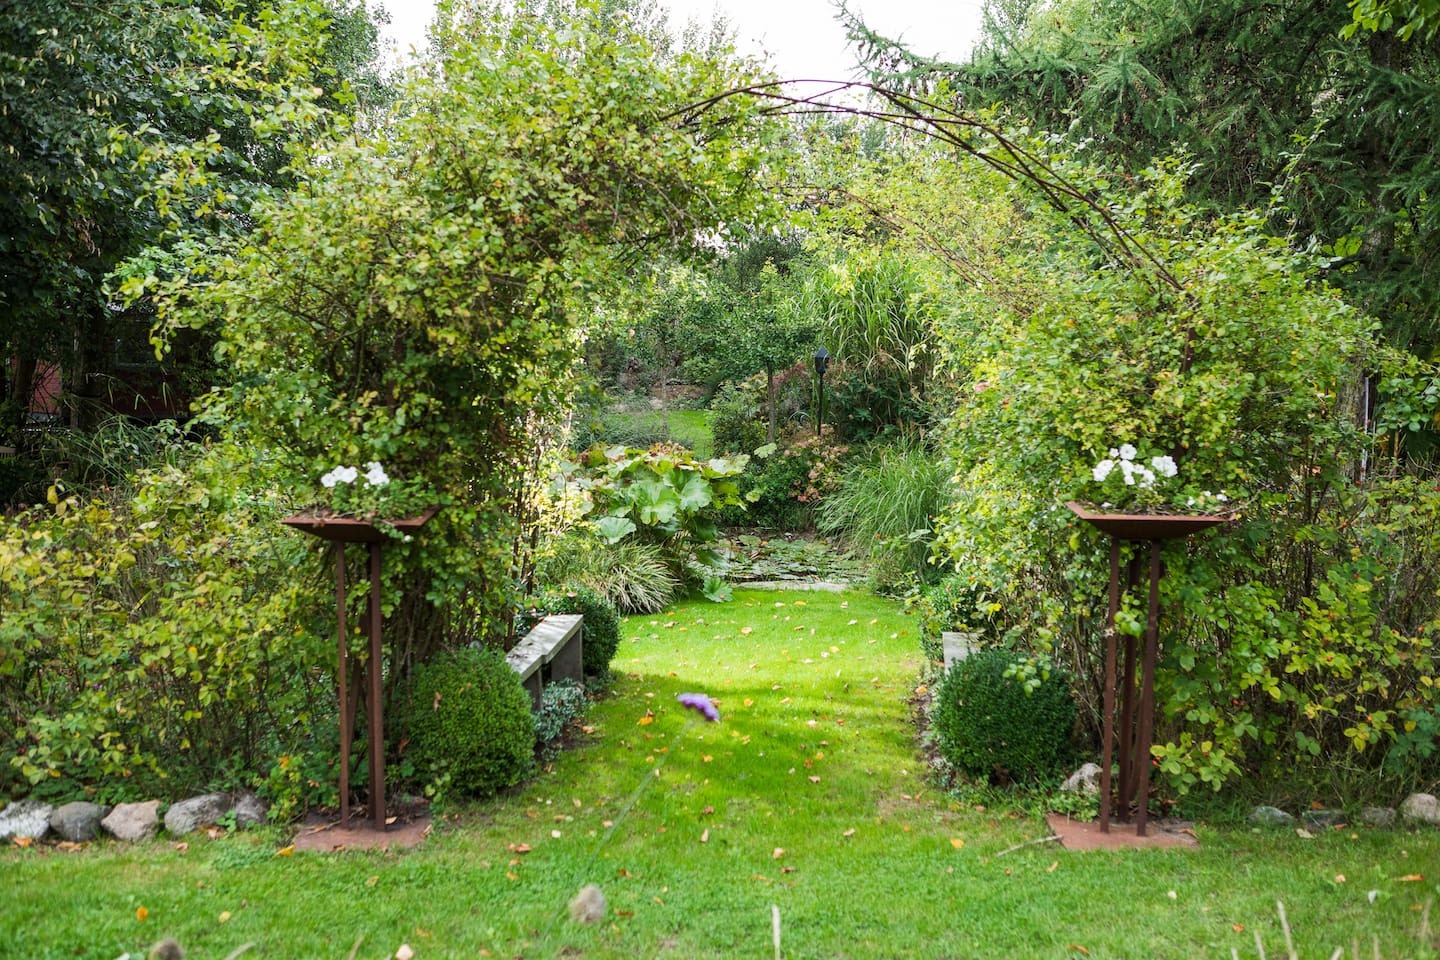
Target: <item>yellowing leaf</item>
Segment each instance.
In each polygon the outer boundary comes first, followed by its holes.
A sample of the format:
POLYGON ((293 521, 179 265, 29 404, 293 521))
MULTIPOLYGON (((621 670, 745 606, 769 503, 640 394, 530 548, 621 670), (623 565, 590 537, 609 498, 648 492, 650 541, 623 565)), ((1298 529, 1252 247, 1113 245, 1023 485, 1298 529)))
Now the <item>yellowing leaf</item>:
POLYGON ((649 714, 643 716, 637 721, 637 725, 644 726, 652 724, 654 721, 653 715, 649 714))
POLYGON ((752 634, 753 630, 750 626, 745 626, 740 629, 740 633, 743 635, 747 635, 752 634))
POLYGON ((778 860, 784 857, 785 851, 783 848, 775 847, 772 853, 772 859, 778 860))
POLYGON ((138 922, 145 922, 149 915, 149 912, 147 908, 143 906, 136 907, 135 915, 138 922))
POLYGON ((746 708, 753 706, 754 701, 750 697, 743 700, 743 704, 746 708))
POLYGON ((963 848, 965 842, 962 838, 956 837, 950 838, 950 843, 954 849, 959 849, 963 848))
POLYGON ((218 916, 218 922, 222 924, 227 922, 230 920, 232 915, 230 911, 222 911, 218 916))
POLYGON ((1058 867, 1058 860, 1053 862, 1048 868, 1047 866, 1046 872, 1054 872, 1058 867))
POLYGON ((1423 876, 1419 874, 1411 874, 1402 876, 1396 878, 1397 881, 1402 882, 1419 882, 1423 880, 1423 876))
POLYGON ((276 851, 276 856, 287 857, 292 856, 295 851, 295 847, 293 843, 276 851))

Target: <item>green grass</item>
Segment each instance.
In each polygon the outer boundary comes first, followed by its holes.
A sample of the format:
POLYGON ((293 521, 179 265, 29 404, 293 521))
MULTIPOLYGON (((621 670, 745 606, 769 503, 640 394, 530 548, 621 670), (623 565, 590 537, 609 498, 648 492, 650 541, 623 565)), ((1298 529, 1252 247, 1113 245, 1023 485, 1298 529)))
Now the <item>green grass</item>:
POLYGON ((700 459, 707 459, 713 455, 713 435, 710 425, 711 411, 682 409, 666 411, 662 417, 661 411, 613 412, 605 414, 605 423, 619 426, 621 435, 662 435, 668 422, 668 438, 688 448, 700 459))
POLYGON ((730 604, 686 603, 662 615, 630 618, 614 666, 619 677, 611 696, 591 709, 588 742, 563 754, 525 789, 497 801, 454 811, 421 847, 407 853, 273 856, 288 839, 282 832, 192 842, 184 852, 163 841, 133 848, 104 844, 68 854, 52 847, 0 852, 6 895, 0 911, 0 957, 114 957, 173 934, 194 958, 221 958, 245 942, 257 944, 247 957, 345 957, 363 935, 356 957, 381 960, 407 941, 420 957, 771 957, 771 904, 780 907, 786 958, 1085 957, 1224 957, 1256 957, 1252 931, 1261 931, 1270 956, 1284 956, 1274 901, 1284 900, 1302 957, 1329 957, 1334 948, 1379 936, 1385 960, 1426 955, 1414 935, 1440 874, 1440 832, 1339 831, 1304 840, 1293 832, 1199 829, 1201 850, 1071 854, 1044 844, 1001 852, 1045 833, 1037 814, 957 802, 926 784, 906 716, 919 659, 913 624, 891 604, 865 595, 739 592, 730 604), (575 927, 566 916, 566 901, 586 882, 599 883, 609 899, 610 917, 597 927, 575 927), (674 701, 681 691, 705 691, 720 699, 723 720, 709 725, 674 701))

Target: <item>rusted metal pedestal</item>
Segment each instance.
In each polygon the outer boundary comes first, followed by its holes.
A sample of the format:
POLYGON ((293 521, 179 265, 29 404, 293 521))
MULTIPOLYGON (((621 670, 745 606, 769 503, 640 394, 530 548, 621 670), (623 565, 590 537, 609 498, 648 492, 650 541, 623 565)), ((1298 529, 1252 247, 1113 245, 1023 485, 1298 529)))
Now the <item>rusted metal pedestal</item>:
POLYGON ((365 543, 368 547, 369 600, 365 619, 369 640, 367 657, 363 673, 368 731, 370 790, 367 809, 374 831, 386 830, 385 769, 385 748, 382 700, 383 660, 381 594, 382 546, 390 537, 389 527, 404 532, 419 530, 439 509, 432 508, 418 517, 391 521, 372 521, 349 517, 304 513, 283 519, 282 523, 334 543, 336 551, 336 594, 338 626, 338 666, 337 673, 340 726, 339 790, 342 828, 348 829, 350 822, 350 757, 357 703, 348 688, 349 662, 347 635, 345 547, 351 543, 365 543))
MULTIPOLYGON (((1118 820, 1128 821, 1133 808, 1137 836, 1146 837, 1154 712, 1154 685, 1158 650, 1159 584, 1164 572, 1160 551, 1163 541, 1184 538, 1230 520, 1229 515, 1150 515, 1097 513, 1073 501, 1066 505, 1074 514, 1111 537, 1109 593, 1105 634, 1105 677, 1103 695, 1103 751, 1101 769, 1100 832, 1109 834, 1112 812, 1118 820), (1137 651, 1137 637, 1126 636, 1123 674, 1117 677, 1119 654, 1115 623, 1120 604, 1120 560, 1122 540, 1149 546, 1147 619, 1142 648, 1137 651), (1118 729, 1115 721, 1117 689, 1121 700, 1118 729), (1118 758, 1118 790, 1111 774, 1118 758), (1140 657, 1138 691, 1136 682, 1137 652, 1140 657)), ((1141 577, 1141 560, 1138 548, 1128 565, 1126 590, 1138 587, 1141 577)))

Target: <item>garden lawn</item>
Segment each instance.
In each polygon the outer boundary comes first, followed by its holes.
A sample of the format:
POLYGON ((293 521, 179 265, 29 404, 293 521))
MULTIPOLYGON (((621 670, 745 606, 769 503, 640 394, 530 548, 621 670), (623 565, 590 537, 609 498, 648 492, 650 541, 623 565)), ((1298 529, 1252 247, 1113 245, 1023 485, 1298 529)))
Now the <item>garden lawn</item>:
POLYGON ((407 852, 277 856, 290 839, 282 831, 129 847, 98 843, 75 853, 44 846, 0 852, 0 957, 114 957, 173 934, 193 958, 221 957, 250 942, 248 957, 349 957, 381 959, 408 942, 418 957, 772 957, 772 905, 779 907, 786 958, 1109 957, 1254 957, 1257 930, 1271 956, 1284 956, 1274 901, 1284 900, 1301 958, 1324 957, 1357 941, 1367 959, 1375 936, 1386 960, 1434 955, 1417 940, 1425 904, 1440 892, 1440 832, 1340 830, 1305 840, 1293 831, 1199 830, 1200 850, 1069 853, 1045 843, 1006 850, 1047 833, 1036 813, 961 805, 928 784, 907 716, 919 661, 913 623, 889 603, 864 594, 738 592, 730 604, 686 603, 658 616, 628 619, 612 694, 591 710, 588 735, 521 790, 498 800, 453 811, 420 848, 407 852), (565 903, 583 883, 597 882, 610 900, 605 922, 582 928, 568 920, 565 903), (717 697, 723 719, 710 724, 674 699, 689 690, 717 697))
POLYGON ((711 412, 707 410, 674 409, 665 411, 614 412, 606 414, 605 421, 621 426, 629 434, 646 436, 667 433, 669 438, 692 451, 698 459, 706 459, 713 455, 713 435, 710 422, 711 412))

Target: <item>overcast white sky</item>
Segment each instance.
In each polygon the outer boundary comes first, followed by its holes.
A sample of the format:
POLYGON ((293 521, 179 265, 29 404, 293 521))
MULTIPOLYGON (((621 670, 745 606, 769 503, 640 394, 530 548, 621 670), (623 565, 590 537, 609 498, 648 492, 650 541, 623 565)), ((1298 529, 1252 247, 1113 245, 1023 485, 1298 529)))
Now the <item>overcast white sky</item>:
MULTIPOLYGON (((679 25, 691 20, 708 22, 717 10, 730 21, 746 50, 767 51, 783 79, 850 79, 854 62, 828 0, 660 0, 671 12, 671 20, 679 25)), ((980 33, 981 0, 854 0, 851 5, 871 27, 886 35, 902 37, 918 53, 963 60, 980 33)), ((434 0, 383 0, 392 18, 389 34, 402 54, 411 46, 424 47, 424 32, 433 14, 434 0)))

